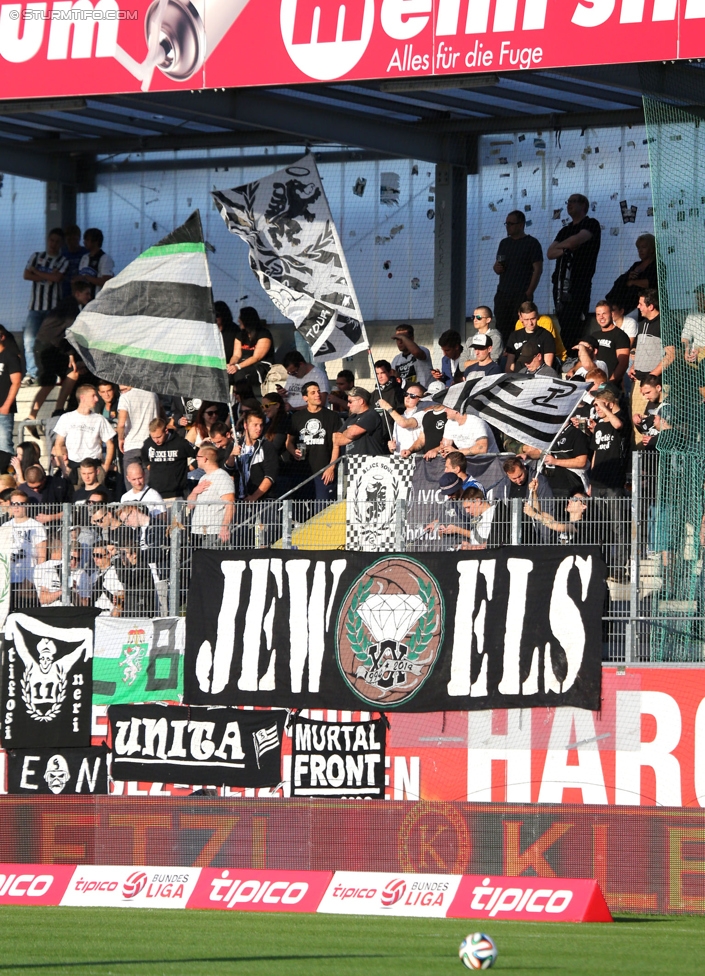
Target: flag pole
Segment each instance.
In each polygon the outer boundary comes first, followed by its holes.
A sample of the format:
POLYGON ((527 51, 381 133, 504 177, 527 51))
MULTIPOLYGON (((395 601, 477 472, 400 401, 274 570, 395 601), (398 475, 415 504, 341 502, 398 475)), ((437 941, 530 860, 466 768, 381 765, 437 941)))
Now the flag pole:
POLYGON ((586 390, 582 397, 576 404, 553 439, 547 450, 543 453, 536 470, 536 476, 542 473, 543 468, 545 465, 545 457, 550 454, 552 449, 565 428, 584 401, 588 391, 586 390))
MULTIPOLYGON (((367 350, 373 375, 379 396, 379 399, 382 400, 382 390, 376 372, 375 364, 370 345, 368 344, 367 350)), ((382 411, 384 416, 388 434, 388 440, 392 440, 392 429, 390 426, 390 421, 386 411, 382 411)))

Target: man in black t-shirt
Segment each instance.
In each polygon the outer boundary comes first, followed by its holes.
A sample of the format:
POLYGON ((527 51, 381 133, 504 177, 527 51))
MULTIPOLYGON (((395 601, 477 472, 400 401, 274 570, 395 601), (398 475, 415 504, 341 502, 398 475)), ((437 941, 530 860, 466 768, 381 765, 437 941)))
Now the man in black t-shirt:
POLYGON ((506 345, 506 372, 516 371, 516 362, 525 343, 530 340, 535 344, 538 350, 542 355, 546 366, 553 367, 556 349, 554 337, 546 330, 537 325, 535 320, 529 322, 524 328, 513 331, 506 345))
POLYGON ((554 301, 561 329, 562 340, 566 348, 570 349, 582 338, 590 305, 591 288, 601 241, 601 229, 598 221, 588 216, 589 200, 581 194, 572 194, 567 202, 567 212, 572 222, 561 229, 547 251, 547 258, 556 261, 556 267, 552 276, 554 301))
POLYGON ((165 500, 182 499, 188 483, 187 478, 190 459, 195 458, 197 450, 191 443, 173 431, 167 429, 165 421, 160 418, 154 418, 149 425, 150 436, 145 440, 141 450, 142 463, 148 472, 148 484, 165 500))
POLYGON ((613 323, 611 305, 604 300, 597 303, 595 307, 595 313, 597 324, 599 328, 593 335, 597 342, 598 350, 596 358, 603 361, 608 368, 608 380, 621 387, 623 377, 629 365, 630 345, 630 339, 623 330, 619 328, 613 323))
POLYGON ((14 421, 17 410, 16 399, 22 379, 22 367, 19 356, 13 351, 8 335, 0 325, 0 454, 4 452, 10 456, 5 459, 3 470, 6 470, 9 459, 14 452, 13 447, 13 439, 14 421))
POLYGON ((541 246, 537 239, 525 233, 526 218, 523 212, 516 210, 508 214, 505 223, 508 236, 500 242, 493 270, 500 277, 494 303, 496 325, 505 341, 513 331, 516 321, 518 308, 523 302, 532 300, 543 270, 543 254, 541 246))
POLYGON ((437 456, 444 436, 446 422, 448 418, 445 409, 440 405, 430 410, 425 411, 422 416, 420 425, 421 429, 417 438, 411 447, 400 452, 400 457, 407 457, 417 452, 424 451, 424 459, 431 460, 437 456))
POLYGON ((382 456, 388 454, 387 443, 384 431, 382 418, 370 405, 371 395, 369 391, 361 387, 353 387, 348 393, 349 415, 343 426, 342 430, 333 434, 333 445, 339 448, 344 448, 348 455, 382 456))
POLYGON ((577 489, 587 490, 586 469, 590 452, 588 436, 569 421, 559 435, 545 459, 544 473, 555 497, 568 497, 577 489))
POLYGON ((339 458, 340 447, 334 444, 333 435, 341 430, 341 418, 331 410, 323 409, 321 392, 317 383, 312 381, 303 385, 302 394, 306 407, 293 413, 291 420, 291 433, 287 434, 286 449, 306 470, 300 481, 325 468, 313 481, 316 500, 333 500, 336 496, 337 465, 331 464, 339 458))
POLYGON ((590 476, 593 497, 623 496, 626 477, 626 439, 627 427, 620 413, 618 399, 609 391, 602 391, 595 394, 594 405, 598 419, 593 427, 590 442, 593 454, 590 476))

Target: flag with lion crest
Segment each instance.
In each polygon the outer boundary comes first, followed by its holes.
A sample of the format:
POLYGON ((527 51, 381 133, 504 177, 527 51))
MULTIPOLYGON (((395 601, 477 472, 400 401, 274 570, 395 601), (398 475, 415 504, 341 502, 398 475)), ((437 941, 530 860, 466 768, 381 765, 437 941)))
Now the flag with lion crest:
POLYGON ((351 356, 368 348, 368 341, 362 316, 350 273, 313 155, 308 154, 294 164, 257 181, 225 191, 214 191, 212 196, 230 232, 242 238, 249 246, 250 266, 266 293, 282 314, 291 320, 310 347, 315 363, 351 356))

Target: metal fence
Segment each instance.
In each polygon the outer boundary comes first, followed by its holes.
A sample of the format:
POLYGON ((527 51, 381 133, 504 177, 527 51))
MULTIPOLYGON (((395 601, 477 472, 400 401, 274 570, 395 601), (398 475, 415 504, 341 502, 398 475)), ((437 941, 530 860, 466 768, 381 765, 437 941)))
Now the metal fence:
MULTIPOLYGON (((347 526, 345 498, 334 502, 285 500, 281 501, 190 506, 183 500, 155 507, 131 504, 38 505, 12 503, 4 513, 5 524, 11 526, 11 607, 93 605, 107 615, 137 617, 185 614, 194 551, 199 548, 241 549, 274 548, 313 550, 357 548, 347 526)), ((655 616, 651 605, 663 584, 663 566, 669 557, 657 547, 657 455, 653 452, 634 453, 631 491, 624 497, 577 499, 550 498, 534 504, 516 498, 479 511, 456 501, 439 507, 438 515, 419 526, 409 521, 404 500, 394 499, 390 511, 376 515, 393 535, 371 551, 440 552, 502 544, 530 546, 598 545, 608 565, 608 589, 603 616, 603 656, 606 661, 647 663, 653 659, 649 634, 653 624, 663 625, 663 615, 655 616)), ((703 642, 692 642, 687 661, 704 661, 703 642)))

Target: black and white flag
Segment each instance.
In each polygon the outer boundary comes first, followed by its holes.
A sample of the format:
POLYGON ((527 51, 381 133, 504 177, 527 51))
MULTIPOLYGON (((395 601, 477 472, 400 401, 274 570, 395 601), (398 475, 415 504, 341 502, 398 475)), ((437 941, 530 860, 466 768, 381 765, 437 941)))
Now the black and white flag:
POLYGON ((109 705, 108 713, 113 749, 112 775, 115 780, 125 781, 210 784, 243 787, 277 786, 281 781, 281 750, 287 711, 248 711, 230 708, 200 708, 154 705, 109 705))
POLYGON ((487 423, 521 442, 542 450, 547 450, 583 397, 590 384, 544 376, 520 375, 509 373, 465 382, 451 387, 443 400, 445 405, 462 413, 479 415, 487 423))
POLYGON ((293 722, 293 737, 291 797, 320 797, 384 799, 385 781, 385 739, 387 723, 384 719, 355 723, 315 721, 297 716, 293 722))
POLYGON ((99 612, 93 608, 57 607, 11 613, 6 622, 3 661, 2 704, 2 740, 5 748, 78 748, 90 746, 92 698, 92 665, 95 618, 99 612))
POLYGON ((250 248, 250 266, 263 288, 280 312, 292 321, 310 347, 315 362, 323 362, 353 355, 368 348, 368 341, 359 305, 345 257, 313 155, 309 154, 295 164, 256 181, 230 190, 213 192, 212 196, 230 232, 242 238, 250 248))
POLYGON ((82 794, 105 795, 108 791, 108 749, 101 747, 82 749, 60 749, 10 750, 8 754, 8 793, 28 795, 73 795, 82 794))
MULTIPOLYGON (((375 560, 365 553, 258 550, 254 552, 195 551, 188 603, 183 697, 193 705, 250 705, 272 707, 416 712, 571 705, 591 709, 600 708, 602 623, 606 568, 597 548, 583 546, 493 548, 484 551, 381 555, 375 560)), ((255 712, 266 729, 273 721, 255 712)))

